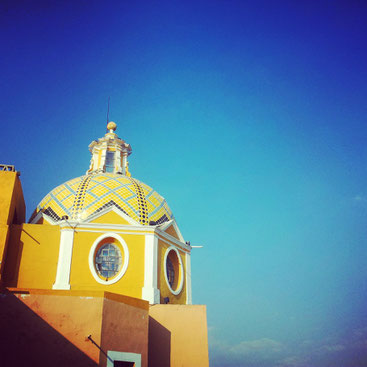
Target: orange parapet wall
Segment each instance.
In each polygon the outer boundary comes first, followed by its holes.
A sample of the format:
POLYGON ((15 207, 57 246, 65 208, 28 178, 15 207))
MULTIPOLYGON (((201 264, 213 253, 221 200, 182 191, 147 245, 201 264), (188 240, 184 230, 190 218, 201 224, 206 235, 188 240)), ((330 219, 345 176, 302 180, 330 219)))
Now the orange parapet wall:
POLYGON ((205 367, 209 366, 207 329, 206 310, 206 306, 202 305, 151 305, 149 311, 149 367, 191 367, 196 366, 205 367))
POLYGON ((107 292, 38 290, 30 289, 8 289, 1 294, 0 312, 2 316, 0 320, 0 326, 3 336, 0 346, 1 358, 1 365, 68 366, 106 366, 106 356, 110 351, 139 354, 141 358, 141 367, 148 367, 148 302, 133 298, 107 292))

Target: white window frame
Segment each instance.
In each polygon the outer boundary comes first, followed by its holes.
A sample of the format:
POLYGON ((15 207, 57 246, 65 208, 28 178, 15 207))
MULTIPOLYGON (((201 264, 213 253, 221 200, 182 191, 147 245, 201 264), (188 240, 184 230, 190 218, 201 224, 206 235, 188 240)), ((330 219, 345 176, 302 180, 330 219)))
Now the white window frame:
POLYGON ((115 233, 110 232, 102 235, 97 238, 94 242, 90 250, 89 255, 89 267, 92 274, 94 278, 98 283, 106 285, 110 285, 115 283, 121 279, 125 273, 127 269, 129 261, 129 254, 128 247, 126 243, 123 238, 115 233), (96 269, 95 262, 95 255, 96 249, 100 242, 107 238, 113 238, 117 240, 121 245, 123 249, 123 263, 118 275, 111 279, 107 281, 101 278, 96 269))
POLYGON ((166 282, 167 285, 169 289, 172 294, 177 295, 182 291, 184 279, 184 272, 183 263, 180 255, 178 250, 173 246, 171 246, 166 250, 164 258, 164 275, 166 282), (173 290, 170 285, 169 282, 167 275, 166 266, 167 268, 167 260, 168 256, 171 251, 175 252, 178 258, 179 266, 179 274, 176 275, 180 278, 181 278, 177 288, 176 290, 173 290))
POLYGON ((107 351, 107 367, 113 367, 114 365, 114 361, 131 362, 135 363, 135 367, 141 367, 141 354, 136 353, 132 353, 113 351, 107 351))

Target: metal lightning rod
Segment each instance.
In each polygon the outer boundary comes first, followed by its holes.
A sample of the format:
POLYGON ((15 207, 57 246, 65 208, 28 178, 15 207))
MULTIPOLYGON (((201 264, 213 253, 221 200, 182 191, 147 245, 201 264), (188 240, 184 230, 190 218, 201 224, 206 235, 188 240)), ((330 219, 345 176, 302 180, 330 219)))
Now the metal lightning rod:
POLYGON ((108 98, 108 102, 107 117, 107 125, 109 122, 109 116, 110 102, 110 95, 108 98))

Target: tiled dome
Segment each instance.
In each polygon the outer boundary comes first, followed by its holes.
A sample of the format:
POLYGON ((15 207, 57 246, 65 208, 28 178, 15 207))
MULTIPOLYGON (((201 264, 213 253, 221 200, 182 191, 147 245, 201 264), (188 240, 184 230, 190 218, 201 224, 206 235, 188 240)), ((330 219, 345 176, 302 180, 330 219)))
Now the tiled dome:
POLYGON ((35 212, 32 217, 31 220, 36 216, 38 212, 42 211, 44 215, 51 217, 53 221, 61 221, 63 216, 67 216, 71 219, 76 220, 80 219, 85 220, 92 215, 99 212, 108 207, 114 206, 122 211, 130 217, 141 224, 147 225, 151 222, 158 224, 173 219, 173 215, 164 198, 147 185, 131 177, 114 173, 92 173, 70 180, 54 189, 44 197, 37 207, 35 212))

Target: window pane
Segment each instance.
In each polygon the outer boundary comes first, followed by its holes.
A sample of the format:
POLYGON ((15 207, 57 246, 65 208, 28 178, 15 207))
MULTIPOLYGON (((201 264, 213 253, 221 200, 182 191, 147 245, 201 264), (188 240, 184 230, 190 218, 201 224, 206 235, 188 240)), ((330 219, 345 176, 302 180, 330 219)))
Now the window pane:
POLYGON ((106 172, 113 172, 114 170, 114 156, 115 156, 114 152, 108 151, 106 153, 106 162, 105 164, 106 172))
POLYGON ((173 286, 174 282, 175 273, 174 271, 174 267, 170 258, 168 256, 167 258, 166 269, 166 273, 168 280, 169 283, 171 287, 173 286))
POLYGON ((95 262, 96 268, 101 277, 105 278, 109 278, 113 277, 120 271, 122 263, 122 255, 120 249, 116 245, 111 243, 107 243, 100 248, 97 253, 95 258, 95 262))

